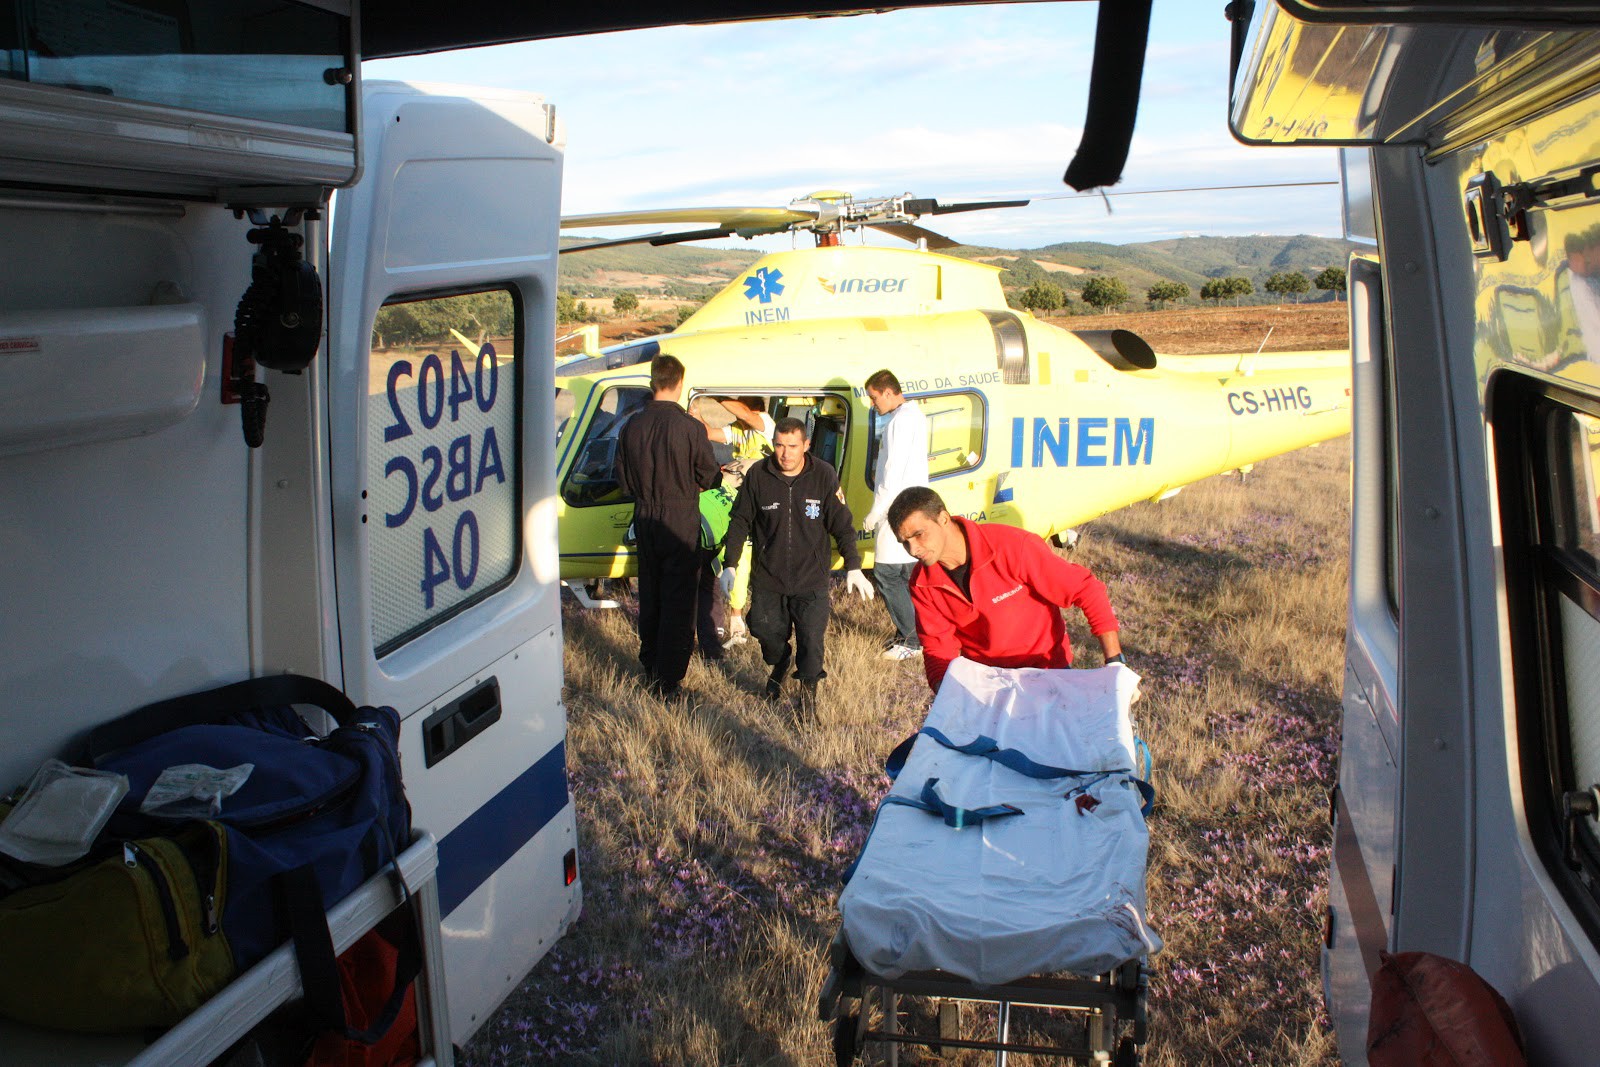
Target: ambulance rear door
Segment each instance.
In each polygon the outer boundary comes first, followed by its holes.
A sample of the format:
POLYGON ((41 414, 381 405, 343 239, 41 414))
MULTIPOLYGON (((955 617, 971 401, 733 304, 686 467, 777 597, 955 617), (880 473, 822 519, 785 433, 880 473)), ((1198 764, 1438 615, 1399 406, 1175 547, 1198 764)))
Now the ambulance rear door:
POLYGON ((554 115, 532 94, 470 90, 471 98, 393 82, 366 86, 364 177, 335 201, 332 238, 330 428, 337 621, 345 686, 357 702, 393 706, 403 715, 402 760, 415 823, 439 838, 441 908, 452 1035, 464 1042, 567 927, 579 908, 574 811, 567 787, 555 510, 553 334, 562 157, 554 115))

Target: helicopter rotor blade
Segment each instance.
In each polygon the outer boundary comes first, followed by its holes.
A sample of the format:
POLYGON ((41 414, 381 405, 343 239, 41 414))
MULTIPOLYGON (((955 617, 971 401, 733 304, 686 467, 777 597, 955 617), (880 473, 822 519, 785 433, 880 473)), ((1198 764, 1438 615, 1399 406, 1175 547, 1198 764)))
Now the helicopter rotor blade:
POLYGON ((884 232, 912 243, 925 241, 928 249, 940 249, 958 247, 961 243, 934 231, 910 223, 890 222, 872 222, 864 224, 869 228, 884 232))
POLYGON ((1017 200, 969 202, 942 204, 933 199, 908 199, 903 202, 904 209, 908 214, 919 215, 936 215, 972 211, 1026 206, 1031 202, 1027 199, 1017 200))
POLYGON ((646 243, 654 237, 661 236, 660 232, 653 234, 648 234, 612 239, 600 239, 589 241, 579 244, 565 245, 558 248, 558 254, 586 251, 596 249, 646 243))
POLYGON ((731 206, 657 209, 565 216, 560 219, 561 229, 630 225, 650 225, 662 223, 708 223, 731 231, 755 229, 759 232, 777 232, 766 228, 786 228, 791 225, 816 221, 820 211, 787 207, 739 207, 731 206))
POLYGON ((658 233, 611 239, 604 239, 559 248, 559 254, 638 244, 647 244, 658 246, 694 241, 718 239, 733 236, 736 232, 724 226, 710 229, 672 233, 658 233))

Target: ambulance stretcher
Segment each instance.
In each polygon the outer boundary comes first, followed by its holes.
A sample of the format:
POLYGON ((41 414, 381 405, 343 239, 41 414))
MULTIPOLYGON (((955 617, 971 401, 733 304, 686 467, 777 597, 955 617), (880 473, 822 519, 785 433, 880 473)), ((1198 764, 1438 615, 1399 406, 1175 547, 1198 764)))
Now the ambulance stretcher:
POLYGON ((839 900, 842 926, 830 949, 830 970, 818 1005, 823 1020, 833 1020, 835 1057, 846 1065, 869 1043, 882 1043, 893 1065, 900 1043, 991 1050, 1003 1066, 1007 1052, 1070 1056, 1081 1062, 1137 1064, 1146 1033, 1146 957, 1161 945, 1145 918, 1146 806, 1151 794, 1135 770, 1147 771, 1128 714, 1139 676, 1121 664, 1094 670, 1001 669, 957 659, 949 669, 921 731, 889 760, 895 779, 839 900), (1070 1039, 1051 1046, 1012 1043, 1008 1034, 1013 1005, 1068 1011, 1070 1039), (901 995, 941 998, 938 1036, 901 1033, 897 1001, 901 995), (959 1037, 959 1001, 994 1003, 998 1010, 995 1040, 966 1040, 959 1037), (882 1026, 868 1025, 876 1006, 882 1026))

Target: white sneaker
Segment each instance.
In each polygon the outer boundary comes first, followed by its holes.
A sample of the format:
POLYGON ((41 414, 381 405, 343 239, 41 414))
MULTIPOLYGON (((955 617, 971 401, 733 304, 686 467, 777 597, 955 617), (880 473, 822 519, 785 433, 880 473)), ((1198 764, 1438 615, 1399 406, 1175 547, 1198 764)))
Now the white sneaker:
POLYGON ((897 661, 921 656, 922 652, 920 648, 911 648, 902 644, 896 643, 881 654, 883 659, 897 661))

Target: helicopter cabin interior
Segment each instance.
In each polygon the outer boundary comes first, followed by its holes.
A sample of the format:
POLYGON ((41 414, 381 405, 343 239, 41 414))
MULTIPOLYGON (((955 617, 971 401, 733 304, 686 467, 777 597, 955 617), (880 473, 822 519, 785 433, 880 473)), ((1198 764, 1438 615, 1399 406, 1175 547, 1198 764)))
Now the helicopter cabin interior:
MULTIPOLYGON (((870 492, 883 421, 867 406, 839 391, 766 391, 741 387, 734 389, 695 389, 688 410, 714 429, 731 424, 734 419, 716 398, 730 395, 763 397, 774 422, 791 416, 805 422, 811 453, 835 467, 847 489, 857 481, 870 492), (851 450, 852 422, 865 422, 866 445, 859 455, 851 450)), ((631 503, 618 484, 615 474, 616 443, 623 426, 650 399, 648 385, 631 377, 602 387, 575 457, 561 488, 563 501, 575 507, 631 503)), ((954 391, 910 397, 923 408, 929 427, 929 466, 932 479, 969 471, 981 464, 986 450, 986 404, 982 395, 974 391, 954 391)), ((575 407, 571 393, 558 397, 558 411, 564 408, 563 433, 575 407)), ((720 464, 732 460, 732 446, 713 440, 713 452, 720 464)))

